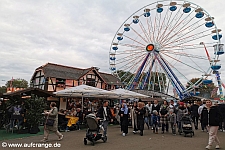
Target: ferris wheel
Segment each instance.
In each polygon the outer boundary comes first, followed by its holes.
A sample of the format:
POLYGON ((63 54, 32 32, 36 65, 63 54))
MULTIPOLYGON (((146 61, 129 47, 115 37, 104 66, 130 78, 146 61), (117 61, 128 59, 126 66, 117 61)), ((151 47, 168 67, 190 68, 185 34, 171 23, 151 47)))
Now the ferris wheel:
MULTIPOLYGON (((124 21, 116 33, 113 39, 110 47, 109 58, 110 69, 112 74, 120 78, 126 89, 132 90, 136 89, 151 90, 166 93, 170 90, 176 92, 180 99, 183 99, 192 95, 192 91, 201 84, 208 84, 212 82, 210 75, 215 74, 219 75, 219 71, 221 67, 219 56, 224 54, 223 48, 223 44, 220 43, 220 39, 222 38, 221 29, 218 29, 213 18, 208 12, 198 5, 191 2, 178 0, 174 1, 168 0, 158 1, 145 6, 135 12, 124 21), (198 80, 192 81, 193 78, 199 78, 198 80)), ((220 94, 222 95, 220 76, 217 79, 220 89, 220 94)))

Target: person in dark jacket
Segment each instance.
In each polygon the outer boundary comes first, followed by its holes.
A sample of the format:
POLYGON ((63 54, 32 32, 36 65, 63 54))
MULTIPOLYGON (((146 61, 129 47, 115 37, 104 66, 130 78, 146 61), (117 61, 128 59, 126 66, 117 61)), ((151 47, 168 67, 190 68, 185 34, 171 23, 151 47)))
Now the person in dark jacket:
POLYGON ((220 130, 224 132, 225 132, 225 103, 222 103, 218 105, 221 113, 222 115, 222 119, 220 123, 220 130))
POLYGON ((58 114, 58 124, 60 128, 60 130, 63 130, 67 132, 69 131, 68 128, 67 123, 68 125, 68 118, 64 117, 66 116, 66 110, 60 110, 60 112, 58 114))
POLYGON ((214 106, 210 100, 206 100, 206 105, 203 109, 201 114, 203 125, 204 123, 207 127, 209 133, 209 137, 208 144, 206 147, 206 149, 211 149, 213 142, 217 143, 216 144, 216 149, 218 149, 220 148, 219 143, 220 143, 218 137, 217 138, 217 133, 222 116, 219 110, 218 106, 214 106))
POLYGON ((166 100, 165 99, 162 105, 161 105, 159 113, 160 117, 160 122, 162 126, 162 135, 164 132, 166 128, 166 132, 168 132, 169 125, 168 124, 168 104, 166 100))
POLYGON ((129 111, 127 106, 126 103, 123 103, 119 113, 120 117, 121 129, 122 133, 123 131, 122 135, 125 136, 126 136, 126 135, 128 132, 128 118, 129 112, 127 111, 129 111))
POLYGON ((145 107, 144 109, 145 104, 142 102, 138 102, 138 109, 136 110, 137 118, 137 124, 138 128, 140 131, 140 135, 143 136, 144 125, 144 121, 145 107))
POLYGON ((110 119, 112 119, 112 115, 109 107, 108 106, 108 101, 103 101, 103 106, 102 106, 99 108, 96 116, 103 119, 103 123, 104 133, 103 132, 104 136, 107 136, 107 127, 110 120, 112 121, 114 121, 110 119))
POLYGON ((77 108, 77 112, 75 116, 79 118, 76 124, 77 126, 77 130, 80 130, 80 126, 83 122, 84 115, 83 114, 83 113, 80 108, 77 108))
POLYGON ((198 112, 199 104, 198 106, 197 101, 193 102, 195 103, 190 107, 191 116, 195 126, 196 131, 198 128, 198 124, 199 116, 198 112))

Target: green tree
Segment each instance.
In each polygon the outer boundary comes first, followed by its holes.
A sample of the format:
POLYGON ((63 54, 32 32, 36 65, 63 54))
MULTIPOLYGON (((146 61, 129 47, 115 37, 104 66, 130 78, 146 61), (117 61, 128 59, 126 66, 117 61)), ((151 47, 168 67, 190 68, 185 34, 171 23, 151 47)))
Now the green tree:
POLYGON ((7 91, 7 90, 6 86, 1 86, 0 89, 0 93, 6 93, 7 91))
POLYGON ((25 98, 26 111, 27 109, 26 116, 27 122, 30 124, 31 128, 30 130, 33 130, 29 132, 36 133, 37 133, 39 129, 38 128, 40 124, 40 123, 44 121, 44 117, 43 114, 42 114, 47 107, 47 101, 44 99, 46 98, 38 97, 37 96, 32 94, 30 98, 26 99, 25 98))
MULTIPOLYGON (((201 83, 198 87, 195 88, 195 92, 198 91, 200 92, 200 96, 206 97, 203 95, 211 95, 211 91, 216 87, 214 84, 215 83, 205 84, 201 83)), ((191 83, 195 83, 201 78, 192 78, 189 82, 188 81, 186 86, 187 88, 191 86, 191 83)), ((209 98, 208 96, 207 98, 209 98)))
MULTIPOLYGON (((156 91, 160 91, 160 87, 162 92, 166 90, 165 87, 166 89, 166 77, 165 73, 155 72, 151 72, 151 78, 149 82, 149 78, 146 80, 145 79, 145 78, 147 74, 146 72, 142 72, 136 84, 137 87, 142 87, 144 83, 145 85, 144 86, 145 91, 146 90, 148 90, 149 84, 150 82, 150 89, 153 89, 153 84, 154 86, 154 90, 156 91), (145 83, 144 82, 144 81, 147 81, 145 83)), ((117 73, 117 74, 121 80, 121 82, 123 82, 125 86, 132 80, 133 80, 135 74, 132 73, 128 71, 128 72, 122 70, 118 70, 117 73)))
POLYGON ((28 81, 24 80, 26 79, 16 78, 18 79, 14 79, 7 81, 6 85, 7 89, 8 87, 21 88, 27 88, 28 86, 28 81))

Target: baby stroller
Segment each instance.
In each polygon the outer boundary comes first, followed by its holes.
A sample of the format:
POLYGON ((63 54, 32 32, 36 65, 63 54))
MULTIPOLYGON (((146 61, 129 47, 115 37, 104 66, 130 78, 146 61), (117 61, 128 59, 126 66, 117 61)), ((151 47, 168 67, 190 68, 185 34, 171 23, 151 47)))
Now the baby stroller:
POLYGON ((183 131, 185 138, 187 134, 190 134, 191 137, 195 135, 194 134, 192 123, 192 118, 191 120, 190 116, 184 115, 186 116, 183 116, 181 120, 182 124, 182 133, 183 131))
POLYGON ((103 120, 100 119, 99 121, 100 123, 100 125, 99 125, 97 120, 95 114, 90 114, 86 116, 86 120, 88 128, 86 133, 86 137, 84 139, 84 145, 87 145, 87 140, 93 143, 91 144, 94 146, 96 141, 102 139, 104 143, 105 142, 107 141, 107 137, 102 134, 101 135, 101 130, 102 132, 104 131, 103 124, 103 120))

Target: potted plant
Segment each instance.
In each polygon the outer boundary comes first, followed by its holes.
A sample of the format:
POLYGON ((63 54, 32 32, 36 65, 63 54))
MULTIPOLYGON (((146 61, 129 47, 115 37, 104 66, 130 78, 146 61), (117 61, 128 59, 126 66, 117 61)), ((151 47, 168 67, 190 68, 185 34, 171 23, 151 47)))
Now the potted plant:
POLYGON ((40 131, 39 126, 44 120, 44 118, 43 114, 42 114, 47 106, 47 104, 45 99, 41 97, 37 97, 37 96, 32 94, 30 98, 25 100, 25 105, 27 106, 26 110, 26 114, 25 118, 28 120, 26 120, 29 125, 29 131, 31 134, 35 134, 39 132, 40 131))

